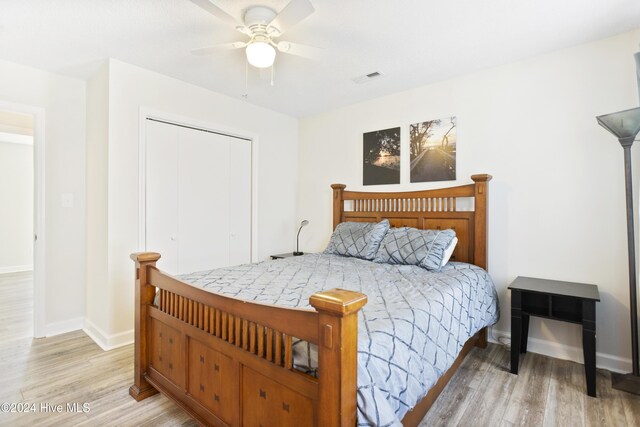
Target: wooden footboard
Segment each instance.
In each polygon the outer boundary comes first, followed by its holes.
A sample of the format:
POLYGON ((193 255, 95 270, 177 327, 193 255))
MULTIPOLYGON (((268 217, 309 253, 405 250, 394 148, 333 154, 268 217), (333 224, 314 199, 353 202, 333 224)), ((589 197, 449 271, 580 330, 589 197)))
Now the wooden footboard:
POLYGON ((136 268, 135 377, 129 393, 138 401, 160 391, 175 401, 204 425, 351 426, 356 424, 357 313, 368 300, 364 294, 337 289, 314 294, 309 301, 316 310, 290 309, 244 301, 215 294, 191 286, 161 272, 154 266, 161 255, 154 253, 132 254, 136 268), (293 368, 292 342, 295 337, 318 345, 318 379, 293 368), (158 299, 154 305, 157 288, 158 299))

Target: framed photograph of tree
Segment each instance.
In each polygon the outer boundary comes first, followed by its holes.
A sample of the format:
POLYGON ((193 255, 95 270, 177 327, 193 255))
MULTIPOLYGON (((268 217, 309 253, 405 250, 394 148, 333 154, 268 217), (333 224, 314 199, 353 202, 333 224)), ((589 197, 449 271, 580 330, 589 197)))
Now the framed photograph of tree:
POLYGON ((452 117, 410 124, 410 182, 424 182, 456 180, 456 145, 457 139, 456 124, 456 116, 452 117))
POLYGON ((386 129, 370 132, 363 134, 363 185, 400 184, 400 154, 401 134, 400 127, 386 129))

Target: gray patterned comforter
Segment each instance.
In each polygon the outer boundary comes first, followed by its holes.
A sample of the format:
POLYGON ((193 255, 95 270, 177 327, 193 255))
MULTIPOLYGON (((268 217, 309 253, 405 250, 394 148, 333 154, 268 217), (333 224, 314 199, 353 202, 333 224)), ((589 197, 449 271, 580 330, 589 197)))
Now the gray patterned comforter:
MULTIPOLYGON (((499 316, 498 301, 494 286, 487 272, 474 265, 453 262, 448 264, 438 274, 417 266, 380 264, 359 259, 327 254, 307 254, 307 255, 182 275, 179 279, 214 292, 243 299, 289 307, 309 307, 308 298, 316 292, 337 287, 365 293, 368 297, 368 303, 359 314, 358 355, 358 425, 390 426, 400 425, 400 420, 420 400, 451 365, 465 342, 481 328, 495 323, 499 316)), ((309 365, 310 355, 301 353, 295 356, 297 366, 309 365)))

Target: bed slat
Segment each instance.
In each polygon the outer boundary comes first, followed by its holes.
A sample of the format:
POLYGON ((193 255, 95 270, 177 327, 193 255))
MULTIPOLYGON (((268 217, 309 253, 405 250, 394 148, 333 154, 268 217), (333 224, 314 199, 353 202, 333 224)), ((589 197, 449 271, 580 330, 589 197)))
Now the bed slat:
POLYGON ((222 340, 227 341, 227 326, 228 316, 226 312, 223 312, 221 318, 222 316, 221 325, 221 336, 222 340))
POLYGON ((265 331, 263 326, 262 325, 258 325, 258 345, 257 354, 259 357, 263 357, 264 353, 264 343, 265 331))
POLYGON ((274 360, 277 365, 282 366, 282 335, 281 333, 276 331, 275 336, 275 360, 274 360))
POLYGON ((293 367, 293 362, 292 337, 289 335, 284 334, 286 335, 285 336, 284 342, 285 340, 284 348, 285 352, 284 357, 284 367, 287 369, 292 369, 293 367))
POLYGON ((254 322, 249 322, 249 351, 254 354, 256 354, 256 326, 254 322))
POLYGON ((242 319, 236 316, 235 318, 234 331, 234 341, 237 347, 242 347, 241 336, 241 325, 242 319))
POLYGON ((266 328, 267 332, 266 343, 266 359, 271 362, 273 361, 273 330, 270 328, 266 328))

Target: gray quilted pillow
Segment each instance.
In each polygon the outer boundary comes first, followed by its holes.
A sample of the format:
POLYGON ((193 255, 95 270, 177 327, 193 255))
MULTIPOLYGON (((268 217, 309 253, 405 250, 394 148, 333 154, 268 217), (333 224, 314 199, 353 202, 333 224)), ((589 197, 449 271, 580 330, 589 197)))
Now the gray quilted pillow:
POLYGON ((328 246, 324 252, 328 254, 336 254, 340 255, 360 258, 368 260, 372 260, 375 256, 380 244, 389 228, 389 223, 386 219, 378 223, 346 222, 340 223, 336 228, 332 235, 328 246))
POLYGON ((380 246, 374 261, 380 263, 414 265, 418 265, 429 270, 436 271, 440 270, 445 250, 456 236, 455 231, 450 229, 444 230, 421 230, 409 227, 404 227, 400 228, 393 228, 389 230, 380 246))

